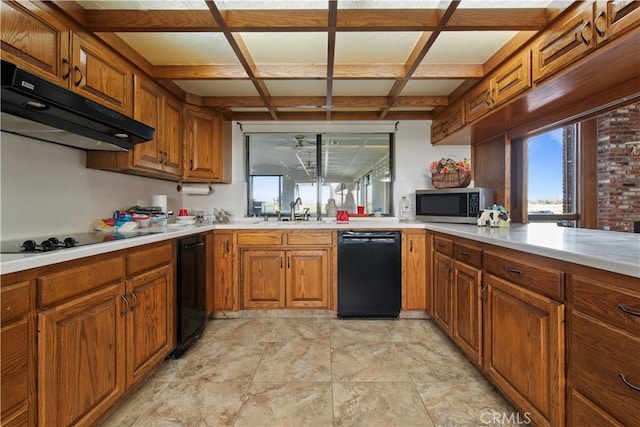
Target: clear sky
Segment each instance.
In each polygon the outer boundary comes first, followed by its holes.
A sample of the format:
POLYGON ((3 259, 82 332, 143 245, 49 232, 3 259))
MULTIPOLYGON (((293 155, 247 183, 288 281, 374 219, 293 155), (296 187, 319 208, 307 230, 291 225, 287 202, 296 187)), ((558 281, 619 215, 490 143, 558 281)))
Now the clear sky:
POLYGON ((529 139, 529 167, 528 200, 553 199, 558 199, 562 200, 562 130, 561 128, 529 139))

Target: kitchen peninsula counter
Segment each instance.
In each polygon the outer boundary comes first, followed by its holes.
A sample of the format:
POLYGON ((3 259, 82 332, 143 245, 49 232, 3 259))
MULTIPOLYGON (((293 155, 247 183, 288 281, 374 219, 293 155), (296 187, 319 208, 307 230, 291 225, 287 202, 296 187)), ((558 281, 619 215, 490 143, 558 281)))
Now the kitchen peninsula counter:
POLYGON ((307 230, 322 229, 344 230, 349 229, 425 229, 480 242, 617 273, 640 278, 640 234, 558 227, 553 224, 513 224, 508 228, 498 228, 478 227, 474 225, 416 222, 400 222, 394 219, 384 218, 361 218, 353 219, 347 224, 338 224, 334 221, 284 222, 267 222, 251 218, 223 224, 213 224, 190 226, 176 228, 166 227, 160 232, 141 236, 45 253, 29 254, 1 254, 0 259, 0 272, 4 274, 21 271, 90 256, 104 254, 114 251, 218 229, 303 229, 307 230))

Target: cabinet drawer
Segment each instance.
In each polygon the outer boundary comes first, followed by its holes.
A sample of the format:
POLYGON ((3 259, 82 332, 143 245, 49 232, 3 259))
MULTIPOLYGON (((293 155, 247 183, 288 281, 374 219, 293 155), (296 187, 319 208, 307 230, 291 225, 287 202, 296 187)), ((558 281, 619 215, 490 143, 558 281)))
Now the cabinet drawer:
POLYGON ((482 258, 482 249, 476 248, 455 242, 453 247, 454 255, 453 255, 456 260, 467 264, 477 268, 481 268, 482 258))
POLYGON ((451 240, 436 236, 434 240, 434 249, 438 252, 442 253, 451 257, 453 256, 453 241, 451 240))
POLYGON ((254 246, 277 245, 283 245, 283 233, 280 231, 252 231, 250 232, 239 232, 237 235, 237 242, 239 246, 254 246))
POLYGON ((303 230, 299 231, 291 231, 287 233, 287 244, 289 245, 304 246, 332 245, 334 240, 333 241, 334 232, 328 231, 312 231, 303 230))
POLYGON ((623 290, 613 285, 587 278, 572 275, 568 279, 569 300, 574 308, 598 319, 616 326, 635 334, 640 335, 640 293, 623 290))
POLYGON ((37 279, 36 284, 38 306, 40 307, 56 303, 118 281, 124 279, 125 271, 125 263, 122 255, 117 257, 103 261, 91 262, 75 268, 68 268, 58 273, 46 275, 37 279))
POLYGON ((1 310, 1 320, 2 324, 6 324, 8 321, 19 318, 25 315, 29 312, 30 302, 31 299, 29 293, 29 282, 21 282, 9 286, 3 287, 0 294, 1 310))
POLYGON ((636 425, 640 417, 640 392, 631 387, 640 387, 640 338, 610 326, 573 310, 570 317, 569 354, 568 380, 570 385, 580 391, 583 395, 626 425, 636 425), (630 384, 624 384, 626 379, 630 384))
POLYGON ((140 249, 127 255, 127 275, 129 276, 156 266, 170 263, 174 257, 173 245, 170 243, 166 243, 161 245, 140 249))
POLYGON ((559 300, 563 300, 563 285, 564 273, 557 270, 536 265, 526 261, 511 257, 507 259, 494 253, 484 252, 484 269, 488 272, 526 288, 554 299, 559 300))
POLYGON ((603 410, 583 396, 576 390, 571 388, 568 395, 567 422, 567 426, 603 426, 622 427, 622 424, 613 419, 603 410))

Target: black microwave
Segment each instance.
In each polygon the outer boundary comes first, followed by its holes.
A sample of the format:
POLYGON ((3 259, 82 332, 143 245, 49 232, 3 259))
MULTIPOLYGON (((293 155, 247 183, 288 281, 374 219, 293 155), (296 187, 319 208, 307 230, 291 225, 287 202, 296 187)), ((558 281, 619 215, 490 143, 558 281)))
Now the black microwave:
POLYGON ((461 223, 476 224, 476 220, 480 211, 489 207, 494 204, 494 193, 492 189, 484 188, 449 188, 447 189, 416 190, 415 195, 416 219, 421 221, 434 222, 461 223))

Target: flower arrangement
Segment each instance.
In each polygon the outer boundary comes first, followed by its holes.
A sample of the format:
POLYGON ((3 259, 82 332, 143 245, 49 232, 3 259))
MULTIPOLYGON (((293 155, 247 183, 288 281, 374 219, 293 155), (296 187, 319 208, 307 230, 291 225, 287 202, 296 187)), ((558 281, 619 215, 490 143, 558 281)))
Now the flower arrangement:
POLYGON ((466 158, 461 161, 456 160, 452 158, 444 158, 444 157, 439 160, 431 163, 430 168, 432 184, 435 188, 461 188, 469 185, 471 176, 470 171, 471 171, 470 160, 466 158))
POLYGON ((444 174, 458 172, 470 172, 471 168, 470 164, 470 160, 466 158, 461 161, 456 160, 451 158, 444 158, 444 157, 439 160, 433 161, 430 165, 430 170, 431 174, 444 174))

